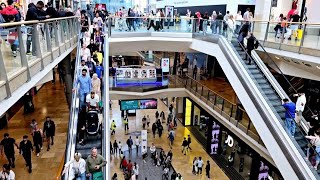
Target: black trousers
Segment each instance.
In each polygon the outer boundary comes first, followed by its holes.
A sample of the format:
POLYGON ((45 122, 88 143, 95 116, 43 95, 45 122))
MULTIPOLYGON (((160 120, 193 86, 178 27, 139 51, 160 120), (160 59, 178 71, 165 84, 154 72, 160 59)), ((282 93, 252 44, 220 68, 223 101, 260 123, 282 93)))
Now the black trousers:
POLYGON ((26 163, 26 164, 29 168, 30 171, 32 169, 31 156, 31 152, 23 152, 23 157, 26 163))
POLYGON ((15 158, 14 152, 5 152, 6 157, 9 163, 9 166, 14 166, 15 158))

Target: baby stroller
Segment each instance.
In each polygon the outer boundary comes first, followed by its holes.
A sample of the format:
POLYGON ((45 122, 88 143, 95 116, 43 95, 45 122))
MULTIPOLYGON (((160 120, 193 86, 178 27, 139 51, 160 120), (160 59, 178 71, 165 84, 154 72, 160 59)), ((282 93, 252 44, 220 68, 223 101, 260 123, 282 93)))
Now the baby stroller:
POLYGON ((96 134, 100 133, 100 129, 101 129, 99 121, 98 113, 99 112, 95 110, 91 110, 87 112, 86 125, 86 129, 88 134, 91 135, 98 135, 96 134))

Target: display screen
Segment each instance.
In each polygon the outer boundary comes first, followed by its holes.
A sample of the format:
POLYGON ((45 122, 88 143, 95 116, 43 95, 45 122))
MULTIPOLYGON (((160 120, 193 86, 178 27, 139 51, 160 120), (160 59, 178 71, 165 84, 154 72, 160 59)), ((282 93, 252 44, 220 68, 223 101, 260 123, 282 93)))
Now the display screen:
POLYGON ((148 100, 140 100, 140 109, 157 109, 157 99, 150 99, 148 100))
POLYGON ((169 71, 170 63, 169 58, 162 58, 161 64, 162 72, 168 73, 169 71))
POLYGON ((219 145, 219 141, 220 127, 217 123, 213 121, 212 127, 211 144, 211 150, 210 154, 217 154, 218 149, 219 145))
POLYGON ((128 110, 139 109, 139 101, 137 100, 123 100, 125 101, 120 101, 120 109, 123 110, 128 110))
POLYGON ((142 100, 121 100, 120 103, 120 109, 123 110, 128 110, 145 109, 157 109, 157 99, 144 99, 142 100))

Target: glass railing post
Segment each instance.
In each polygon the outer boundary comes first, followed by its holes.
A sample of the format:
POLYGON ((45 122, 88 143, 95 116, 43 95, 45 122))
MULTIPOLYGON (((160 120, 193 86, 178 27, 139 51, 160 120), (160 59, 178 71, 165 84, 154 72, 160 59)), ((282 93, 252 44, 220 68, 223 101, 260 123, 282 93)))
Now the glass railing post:
POLYGON ((208 90, 207 99, 209 102, 210 98, 210 90, 208 90))
MULTIPOLYGON (((39 38, 39 34, 38 29, 37 31, 38 26, 37 24, 33 24, 32 34, 32 51, 34 51, 33 49, 35 49, 35 52, 37 58, 41 58, 42 54, 41 56, 40 42, 39 38)), ((42 67, 41 69, 43 69, 42 67)))
POLYGON ((28 64, 25 48, 23 42, 24 42, 23 40, 21 28, 21 25, 17 26, 16 26, 18 34, 19 46, 20 55, 21 61, 21 65, 22 67, 26 67, 27 77, 27 82, 29 82, 31 78, 30 74, 30 70, 28 64))
POLYGON ((231 108, 230 116, 229 121, 232 117, 234 105, 232 103, 231 108))
POLYGON ((255 21, 253 21, 252 24, 251 32, 254 32, 255 26, 255 21))
POLYGON ((194 33, 195 33, 197 28, 196 23, 196 19, 192 19, 192 28, 191 32, 194 33))
MULTIPOLYGON (((281 38, 278 49, 280 50, 281 48, 281 44, 284 42, 285 38, 284 39, 285 30, 283 30, 281 36, 281 38)), ((287 28, 287 27, 286 26, 286 28, 287 28)), ((284 27, 284 29, 285 29, 285 28, 284 27)))
POLYGON ((60 31, 61 43, 65 43, 65 38, 64 34, 65 26, 65 22, 66 21, 62 20, 60 22, 60 29, 59 27, 60 31))
POLYGON ((307 24, 304 24, 304 26, 302 34, 301 43, 300 44, 298 53, 301 53, 301 49, 303 45, 305 37, 306 29, 307 24))
MULTIPOLYGON (((58 21, 57 21, 53 23, 53 28, 55 36, 55 41, 56 47, 58 47, 60 46, 59 42, 58 31, 58 21)), ((59 47, 59 55, 60 53, 61 55, 60 49, 59 47)))
POLYGON ((66 28, 66 39, 67 41, 70 40, 70 28, 68 20, 65 20, 66 28))
POLYGON ((214 105, 216 105, 216 103, 217 95, 215 93, 214 98, 214 105))
POLYGON ((268 36, 268 34, 270 23, 268 21, 266 31, 263 43, 263 46, 266 41, 268 36))
POLYGON ((246 134, 248 134, 251 124, 251 120, 249 120, 249 121, 246 134))
POLYGON ((11 96, 11 92, 8 79, 8 75, 5 67, 4 60, 2 55, 1 48, 0 49, 0 79, 1 81, 5 81, 6 94, 6 98, 12 97, 11 96))
POLYGON ((112 19, 110 17, 107 19, 108 31, 108 37, 111 37, 111 27, 112 19))
POLYGON ((44 25, 46 40, 47 48, 47 52, 51 52, 51 62, 53 62, 53 55, 52 51, 51 38, 50 31, 48 23, 45 23, 44 25))
POLYGON ((203 87, 202 85, 201 92, 201 96, 203 96, 203 87))
POLYGON ((221 111, 225 111, 224 110, 225 99, 223 99, 222 97, 222 106, 221 111))

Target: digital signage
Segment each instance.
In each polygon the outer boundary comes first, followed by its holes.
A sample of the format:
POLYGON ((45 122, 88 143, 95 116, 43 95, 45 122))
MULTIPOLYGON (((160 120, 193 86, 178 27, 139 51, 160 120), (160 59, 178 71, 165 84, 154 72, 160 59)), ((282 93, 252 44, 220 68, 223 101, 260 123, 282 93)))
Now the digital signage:
POLYGON ((157 109, 157 99, 145 99, 141 100, 121 100, 120 103, 120 110, 128 110, 145 109, 157 109))
POLYGON ((126 110, 139 109, 139 101, 137 100, 123 100, 125 101, 120 101, 120 109, 122 110, 126 110))

